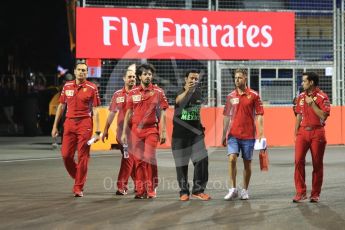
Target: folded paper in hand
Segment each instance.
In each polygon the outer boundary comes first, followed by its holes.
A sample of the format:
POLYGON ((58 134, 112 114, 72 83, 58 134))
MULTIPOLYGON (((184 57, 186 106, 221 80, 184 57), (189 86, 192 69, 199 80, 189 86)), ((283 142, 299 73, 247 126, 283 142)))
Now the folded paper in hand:
POLYGON ((259 150, 266 149, 267 145, 266 147, 266 138, 262 138, 260 142, 259 143, 259 139, 256 139, 254 147, 254 150, 259 150))

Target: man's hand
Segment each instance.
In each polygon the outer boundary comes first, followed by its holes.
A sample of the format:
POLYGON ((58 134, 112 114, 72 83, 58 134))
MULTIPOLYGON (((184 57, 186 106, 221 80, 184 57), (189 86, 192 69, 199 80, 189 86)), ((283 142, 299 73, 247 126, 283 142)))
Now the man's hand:
POLYGON ((312 97, 313 96, 307 96, 305 97, 305 101, 309 106, 313 105, 311 104, 315 102, 314 101, 312 97))
POLYGON ((164 144, 166 141, 166 131, 164 130, 163 129, 160 133, 160 144, 164 144))
POLYGON ((54 138, 58 136, 59 132, 57 128, 55 127, 53 127, 51 134, 52 137, 54 138))
POLYGON ((105 143, 105 140, 108 140, 108 130, 104 130, 103 133, 102 137, 101 138, 102 142, 105 143))
POLYGON ((222 139, 222 144, 225 148, 227 145, 227 141, 225 136, 223 136, 222 139))
POLYGON ((195 90, 196 82, 188 82, 190 83, 186 85, 188 92, 193 92, 195 90))
POLYGON ((259 132, 258 137, 259 142, 261 142, 261 139, 265 137, 264 136, 261 132, 260 134, 259 132))
POLYGON ((124 144, 128 144, 127 141, 127 136, 124 132, 121 137, 121 143, 124 144))
POLYGON ((101 138, 102 134, 95 133, 92 137, 92 138, 96 138, 95 139, 94 143, 98 142, 101 138))

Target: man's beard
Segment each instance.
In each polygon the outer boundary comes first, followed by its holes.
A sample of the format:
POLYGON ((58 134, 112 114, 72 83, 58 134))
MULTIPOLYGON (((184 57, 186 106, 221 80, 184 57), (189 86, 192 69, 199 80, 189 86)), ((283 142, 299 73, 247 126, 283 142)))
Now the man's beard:
POLYGON ((131 82, 128 84, 128 88, 132 89, 135 85, 135 83, 133 82, 131 82))
POLYGON ((147 80, 142 82, 145 86, 147 86, 152 82, 150 80, 147 80))

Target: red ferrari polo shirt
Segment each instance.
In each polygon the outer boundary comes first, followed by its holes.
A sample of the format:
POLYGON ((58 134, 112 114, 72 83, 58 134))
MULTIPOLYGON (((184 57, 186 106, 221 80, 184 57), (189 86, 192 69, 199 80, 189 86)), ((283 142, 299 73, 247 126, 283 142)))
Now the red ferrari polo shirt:
POLYGON ((247 87, 245 91, 241 96, 237 90, 232 91, 231 93, 227 95, 226 102, 223 113, 224 116, 230 116, 230 127, 229 131, 228 136, 232 136, 239 139, 255 139, 256 133, 255 119, 255 115, 263 115, 264 113, 263 106, 259 94, 255 91, 247 87))
POLYGON ((141 85, 131 90, 128 95, 127 108, 131 108, 133 111, 132 121, 133 125, 140 126, 153 126, 159 122, 159 114, 160 110, 164 110, 169 107, 166 96, 165 97, 164 91, 160 88, 151 84, 146 88, 144 89, 141 85))
POLYGON ((69 118, 92 117, 92 107, 100 106, 100 99, 96 85, 88 81, 85 81, 81 84, 77 86, 76 81, 69 81, 65 83, 63 88, 59 99, 60 103, 67 104, 67 110, 66 117, 69 118))
POLYGON ((128 92, 126 90, 124 86, 122 89, 115 91, 112 97, 111 102, 109 107, 109 111, 114 112, 118 112, 117 121, 117 133, 120 134, 122 133, 124 120, 125 115, 127 111, 126 103, 127 99, 128 92))
MULTIPOLYGON (((302 115, 302 120, 300 125, 304 127, 308 126, 312 127, 323 126, 325 125, 325 121, 322 120, 317 116, 312 107, 305 103, 306 92, 302 92, 298 97, 297 101, 296 112, 297 113, 302 115)), ((318 88, 317 88, 310 94, 313 98, 313 99, 318 107, 324 112, 329 115, 330 113, 330 102, 328 96, 322 91, 318 88)))

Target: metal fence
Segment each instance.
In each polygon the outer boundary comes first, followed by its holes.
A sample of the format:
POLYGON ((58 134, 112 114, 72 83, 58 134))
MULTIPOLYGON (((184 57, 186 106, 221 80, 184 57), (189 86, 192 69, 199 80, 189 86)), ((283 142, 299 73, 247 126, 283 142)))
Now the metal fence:
POLYGON ((171 60, 120 60, 112 59, 102 60, 102 75, 100 79, 100 89, 103 105, 108 105, 113 92, 122 86, 122 73, 124 68, 132 63, 151 62, 157 69, 156 83, 164 89, 171 105, 172 105, 177 91, 183 84, 183 72, 188 69, 201 69, 203 74, 202 81, 202 89, 207 101, 207 106, 220 106, 224 105, 226 95, 235 88, 232 79, 235 68, 244 68, 248 70, 249 80, 249 86, 259 92, 265 104, 270 105, 290 106, 293 99, 299 91, 301 83, 301 76, 304 71, 316 71, 320 76, 320 88, 328 94, 333 105, 344 105, 344 59, 345 55, 344 46, 345 33, 344 12, 344 0, 339 1, 335 0, 231 0, 224 1, 208 0, 127 0, 123 1, 109 0, 81 0, 80 5, 84 7, 113 7, 182 9, 228 11, 295 11, 295 31, 296 59, 292 61, 219 61, 171 60))

